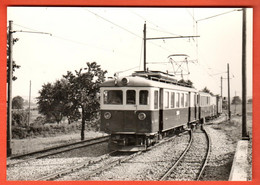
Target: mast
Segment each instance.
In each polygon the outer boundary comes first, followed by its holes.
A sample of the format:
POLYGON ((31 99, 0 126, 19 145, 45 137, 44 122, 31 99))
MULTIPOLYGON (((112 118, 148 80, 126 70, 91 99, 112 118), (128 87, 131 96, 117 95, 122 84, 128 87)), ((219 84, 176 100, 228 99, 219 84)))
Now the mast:
POLYGON ((143 41, 144 43, 144 71, 146 71, 146 21, 144 25, 144 31, 143 29, 144 35, 143 41))

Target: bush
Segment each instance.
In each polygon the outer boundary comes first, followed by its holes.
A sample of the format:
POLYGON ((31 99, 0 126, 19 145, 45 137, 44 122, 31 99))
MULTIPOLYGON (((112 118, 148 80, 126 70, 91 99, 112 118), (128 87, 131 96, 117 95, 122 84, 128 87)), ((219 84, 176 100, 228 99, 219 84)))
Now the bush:
POLYGON ((40 136, 45 137, 62 134, 75 132, 80 131, 81 127, 81 124, 79 123, 74 123, 72 124, 47 124, 43 125, 33 124, 29 126, 13 126, 12 129, 12 137, 15 139, 24 139, 24 138, 40 136))
POLYGON ((24 110, 14 110, 12 114, 12 124, 13 126, 17 125, 19 126, 23 126, 27 125, 29 116, 28 117, 28 112, 24 110))

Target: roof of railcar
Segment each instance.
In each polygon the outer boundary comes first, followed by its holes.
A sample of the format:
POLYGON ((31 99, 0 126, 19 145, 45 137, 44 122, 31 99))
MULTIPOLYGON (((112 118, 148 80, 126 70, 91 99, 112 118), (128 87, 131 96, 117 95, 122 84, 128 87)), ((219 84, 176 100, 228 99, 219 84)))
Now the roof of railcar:
POLYGON ((102 87, 153 87, 170 89, 174 89, 183 90, 187 91, 198 92, 195 88, 187 87, 172 83, 169 83, 157 81, 149 79, 143 77, 133 76, 128 76, 126 77, 118 78, 115 83, 115 79, 110 79, 104 82, 99 86, 102 87), (129 81, 126 86, 122 82, 122 80, 123 78, 127 78, 129 81))

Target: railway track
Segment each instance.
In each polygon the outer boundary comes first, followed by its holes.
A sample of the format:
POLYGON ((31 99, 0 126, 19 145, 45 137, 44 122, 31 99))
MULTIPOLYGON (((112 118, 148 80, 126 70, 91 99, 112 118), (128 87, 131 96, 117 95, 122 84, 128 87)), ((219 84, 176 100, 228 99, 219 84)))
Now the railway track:
POLYGON ((159 179, 160 181, 173 180, 199 180, 203 172, 208 160, 210 153, 210 148, 211 144, 209 136, 204 128, 203 127, 200 131, 190 132, 190 139, 188 144, 186 148, 182 154, 175 162, 169 170, 159 179))
MULTIPOLYGON (((80 164, 75 165, 59 171, 50 175, 47 175, 37 179, 36 180, 44 181, 57 180, 73 180, 74 173, 80 170, 83 177, 78 177, 81 175, 76 175, 77 180, 80 178, 80 180, 88 180, 93 176, 116 166, 128 161, 133 158, 147 151, 141 151, 134 153, 125 153, 123 154, 119 152, 114 151, 114 152, 109 153, 102 156, 98 159, 96 160, 92 160, 87 162, 83 162, 80 164)), ((175 137, 171 137, 165 139, 158 143, 153 146, 150 147, 149 150, 173 139, 175 137)))
POLYGON ((99 137, 82 141, 72 143, 58 146, 45 149, 37 151, 19 155, 14 156, 10 157, 7 163, 7 167, 11 167, 19 164, 31 161, 37 159, 45 158, 51 156, 77 149, 90 146, 93 145, 105 142, 107 142, 109 138, 109 136, 101 136, 103 137, 99 137))

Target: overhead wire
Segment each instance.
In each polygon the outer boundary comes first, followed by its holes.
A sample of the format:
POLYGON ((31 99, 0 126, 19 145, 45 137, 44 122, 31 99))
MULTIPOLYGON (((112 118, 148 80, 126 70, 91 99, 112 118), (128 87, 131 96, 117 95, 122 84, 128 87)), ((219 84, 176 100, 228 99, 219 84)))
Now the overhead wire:
MULTIPOLYGON (((112 24, 115 26, 116 26, 125 31, 139 38, 143 39, 144 38, 140 36, 129 30, 122 26, 118 25, 118 24, 111 21, 106 18, 105 18, 102 16, 96 13, 94 13, 94 12, 84 8, 84 10, 89 12, 94 15, 102 19, 103 20, 112 24)), ((160 45, 153 42, 150 43, 154 45, 155 45, 160 48, 166 51, 171 52, 171 51, 164 47, 160 45)))
MULTIPOLYGON (((101 50, 113 52, 113 50, 105 48, 100 47, 92 44, 90 44, 83 42, 70 39, 60 36, 59 36, 55 34, 51 34, 52 37, 60 39, 66 41, 71 42, 77 44, 84 45, 89 47, 93 47, 97 49, 101 49, 101 50)), ((14 23, 13 23, 14 25, 30 30, 37 32, 41 32, 37 30, 36 29, 30 28, 29 27, 14 23)), ((25 31, 18 31, 21 32, 27 32, 25 31)))

